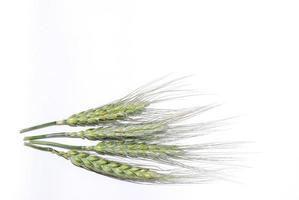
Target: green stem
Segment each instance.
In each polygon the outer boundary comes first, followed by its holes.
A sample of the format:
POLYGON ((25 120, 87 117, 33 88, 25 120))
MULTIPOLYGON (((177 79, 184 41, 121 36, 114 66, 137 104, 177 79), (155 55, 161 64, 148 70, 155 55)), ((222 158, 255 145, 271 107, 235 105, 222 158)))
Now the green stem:
POLYGON ((31 144, 31 143, 26 142, 25 144, 24 142, 24 145, 29 147, 43 151, 51 152, 56 151, 52 148, 48 147, 43 147, 31 144))
POLYGON ((20 130, 20 133, 22 133, 38 129, 51 126, 57 125, 59 124, 55 121, 51 122, 50 122, 34 126, 20 130))
POLYGON ((36 145, 33 144, 28 142, 25 142, 24 145, 29 147, 43 151, 49 152, 57 155, 62 157, 66 159, 69 159, 70 155, 68 153, 56 150, 52 148, 48 147, 43 147, 36 145))
POLYGON ((24 139, 24 141, 33 140, 42 139, 49 138, 64 137, 68 137, 66 132, 62 132, 58 133, 46 134, 41 135, 31 136, 24 137, 23 141, 24 139))
POLYGON ((68 145, 59 143, 44 141, 30 141, 31 144, 45 145, 57 147, 66 149, 81 150, 88 150, 88 147, 84 146, 82 146, 68 145))

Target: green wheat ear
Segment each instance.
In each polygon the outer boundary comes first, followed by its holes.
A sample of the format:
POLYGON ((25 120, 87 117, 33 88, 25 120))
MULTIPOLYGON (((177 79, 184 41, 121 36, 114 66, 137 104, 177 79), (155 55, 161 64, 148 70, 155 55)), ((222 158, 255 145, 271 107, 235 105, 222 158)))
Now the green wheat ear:
POLYGON ((143 112, 148 104, 140 102, 136 103, 129 103, 131 104, 125 103, 120 102, 115 104, 111 104, 94 109, 89 109, 91 110, 81 112, 77 114, 74 114, 66 119, 65 120, 55 121, 39 125, 27 128, 21 130, 20 133, 22 133, 42 128, 55 125, 59 125, 80 126, 86 126, 97 125, 103 123, 112 122, 110 121, 122 120, 131 115, 135 115, 140 113, 143 112))
POLYGON ((25 143, 25 146, 27 146, 44 151, 50 152, 65 158, 66 159, 71 161, 74 165, 85 169, 91 171, 107 176, 123 180, 135 182, 146 182, 150 183, 161 182, 168 179, 170 176, 159 173, 152 169, 135 166, 119 162, 112 161, 90 154, 73 150, 68 151, 66 152, 58 151, 52 148, 46 147, 42 147, 34 145, 29 143, 25 143))
POLYGON ((30 136, 24 137, 25 141, 41 139, 50 138, 78 138, 96 141, 97 140, 103 141, 105 140, 136 141, 140 142, 145 141, 166 142, 175 141, 192 137, 204 135, 209 132, 214 131, 218 128, 224 125, 226 119, 222 120, 217 120, 191 124, 179 125, 173 124, 171 123, 176 123, 184 118, 188 115, 195 115, 199 110, 194 109, 189 112, 180 112, 185 114, 183 115, 179 115, 180 113, 171 117, 171 120, 165 119, 167 120, 155 121, 147 123, 138 123, 136 124, 132 123, 112 125, 108 125, 95 128, 91 128, 84 130, 76 132, 61 132, 30 136))
POLYGON ((206 143, 190 145, 173 145, 155 144, 140 142, 116 141, 103 141, 94 146, 83 146, 71 145, 47 141, 32 140, 28 144, 56 147, 81 151, 91 151, 101 155, 106 155, 119 157, 130 158, 145 159, 169 165, 182 167, 188 169, 199 170, 200 168, 191 166, 196 163, 201 163, 220 164, 224 166, 232 163, 237 160, 236 154, 232 152, 230 153, 225 150, 229 149, 233 149, 242 143, 240 142, 206 143), (188 164, 183 164, 187 162, 188 164))
POLYGON ((29 136, 24 138, 24 140, 32 140, 48 138, 66 137, 69 138, 78 138, 92 140, 139 140, 144 139, 149 140, 153 138, 157 138, 159 134, 161 134, 166 131, 168 127, 167 124, 160 122, 155 122, 151 123, 131 124, 121 124, 117 125, 100 127, 96 128, 89 128, 89 129, 77 132, 67 132, 53 133, 41 135, 29 136))
POLYGON ((147 103, 133 103, 129 104, 120 102, 120 103, 115 104, 111 104, 95 109, 93 109, 76 114, 75 114, 64 120, 60 123, 64 125, 75 126, 79 126, 96 125, 107 122, 118 120, 122 120, 131 115, 139 114, 140 113, 144 111, 147 105, 147 103))
POLYGON ((180 90, 178 85, 182 79, 186 78, 184 77, 165 82, 159 83, 163 79, 154 81, 134 91, 128 95, 123 98, 106 105, 93 109, 74 114, 69 117, 65 119, 46 123, 27 128, 21 130, 20 133, 22 133, 46 127, 51 126, 58 125, 81 126, 87 126, 100 125, 104 123, 109 123, 121 120, 135 120, 130 118, 131 117, 136 116, 140 117, 144 121, 148 121, 154 118, 155 119, 168 114, 172 112, 171 110, 147 109, 148 106, 152 104, 171 99, 180 98, 188 96, 196 95, 197 94, 193 91, 180 90))
MULTIPOLYGON (((158 168, 154 169, 143 164, 143 166, 133 165, 125 163, 114 161, 109 160, 95 155, 80 151, 76 150, 70 150, 66 152, 62 151, 58 151, 50 147, 44 147, 30 143, 24 143, 25 146, 31 147, 42 151, 46 151, 55 154, 64 158, 71 161, 74 165, 96 173, 104 175, 110 177, 135 183, 170 184, 186 184, 201 183, 226 178, 221 176, 221 171, 217 170, 208 170, 203 168, 198 170, 177 168, 165 169, 162 170, 158 168)), ((71 147, 68 145, 64 146, 59 144, 59 147, 66 148, 71 147)), ((82 148, 82 150, 88 150, 83 148, 82 148)))
POLYGON ((107 155, 127 157, 133 157, 154 158, 152 159, 159 158, 166 158, 167 156, 172 157, 181 156, 183 153, 183 149, 180 149, 179 146, 173 145, 148 144, 146 143, 137 143, 122 141, 103 141, 94 146, 77 146, 58 143, 45 141, 30 141, 29 143, 31 144, 46 145, 75 150, 92 151, 96 152, 102 155, 107 155))

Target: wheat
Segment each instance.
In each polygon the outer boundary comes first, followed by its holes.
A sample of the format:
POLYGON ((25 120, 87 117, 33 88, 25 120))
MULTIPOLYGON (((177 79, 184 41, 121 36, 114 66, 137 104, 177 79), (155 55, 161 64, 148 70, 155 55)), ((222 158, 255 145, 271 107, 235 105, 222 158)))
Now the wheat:
POLYGON ((71 161, 75 165, 94 172, 119 179, 131 181, 144 182, 153 182, 158 181, 163 179, 163 174, 158 173, 153 170, 134 166, 123 163, 112 161, 97 156, 82 152, 74 151, 76 150, 71 150, 66 152, 58 151, 54 149, 47 147, 39 147, 25 142, 25 145, 41 150, 48 151, 71 161))
POLYGON ((158 123, 136 124, 123 124, 103 127, 93 128, 88 129, 83 131, 75 132, 65 132, 40 135, 25 137, 24 140, 31 140, 47 138, 60 137, 78 138, 92 140, 111 140, 136 139, 153 137, 155 133, 159 133, 167 130, 167 124, 156 122, 158 123))
POLYGON ((232 161, 237 160, 234 152, 228 152, 224 149, 231 149, 242 143, 241 142, 219 143, 207 143, 192 145, 172 145, 154 144, 150 144, 142 142, 112 141, 103 141, 94 146, 80 146, 70 145, 46 141, 30 141, 31 144, 45 145, 68 149, 78 150, 85 151, 92 151, 97 153, 101 155, 106 155, 123 157, 128 158, 143 158, 151 160, 155 160, 161 162, 173 165, 176 165, 187 168, 192 168, 191 165, 185 164, 184 165, 184 161, 218 163, 216 164, 230 165, 228 161, 232 161))
POLYGON ((136 140, 151 141, 168 141, 182 139, 196 136, 201 135, 206 133, 204 132, 215 130, 215 128, 219 127, 223 125, 224 120, 218 120, 199 123, 183 125, 177 125, 175 124, 193 116, 199 114, 212 108, 214 106, 203 106, 198 108, 186 109, 181 109, 174 112, 170 115, 164 116, 164 118, 154 120, 149 122, 142 123, 129 123, 113 125, 108 125, 95 128, 89 128, 89 129, 77 132, 68 132, 52 133, 48 134, 25 137, 24 140, 33 140, 47 138, 67 137, 68 138, 78 138, 92 140, 131 140, 138 141, 136 140))
POLYGON ((135 183, 161 183, 165 184, 174 183, 200 183, 217 179, 222 178, 219 176, 215 176, 216 172, 214 171, 203 170, 199 172, 195 173, 189 170, 161 170, 148 167, 141 167, 120 162, 113 161, 94 155, 87 153, 74 150, 66 151, 68 152, 59 151, 49 147, 43 147, 34 145, 29 143, 25 143, 24 145, 40 150, 50 152, 71 161, 74 165, 85 169, 91 171, 110 177, 135 183))
POLYGON ((178 140, 194 137, 205 134, 222 125, 224 120, 210 121, 201 123, 189 124, 180 124, 181 121, 192 117, 215 107, 215 105, 209 105, 185 109, 159 109, 149 107, 153 104, 167 100, 180 98, 198 94, 194 92, 180 89, 180 82, 184 77, 169 81, 157 80, 139 88, 123 98, 103 106, 78 113, 62 120, 54 121, 20 130, 21 133, 50 126, 58 125, 81 126, 98 126, 93 128, 76 132, 66 132, 54 133, 25 137, 24 140, 29 141, 24 145, 37 149, 50 152, 69 160, 76 166, 107 176, 136 183, 200 183, 216 179, 223 178, 215 164, 219 164, 229 166, 224 162, 236 160, 233 153, 224 151, 240 143, 207 143, 192 145, 179 145, 178 140), (78 138, 92 140, 101 140, 94 146, 77 146, 46 141, 40 141, 36 139, 53 138, 57 137, 78 138), (139 162, 155 162, 157 168, 153 168, 148 165, 129 164, 107 159, 87 152, 94 152, 106 157, 114 157, 114 159, 124 159, 131 158, 130 161, 135 160, 139 162), (43 145, 68 149, 70 150, 66 152, 56 150, 50 147, 43 147, 43 145), (159 168, 161 164, 165 167, 165 163, 170 169, 159 168))
POLYGON ((159 83, 160 80, 152 82, 144 86, 139 88, 123 98, 103 106, 78 113, 74 114, 69 117, 65 119, 51 122, 23 129, 19 132, 21 133, 55 125, 83 126, 87 126, 100 125, 104 123, 110 123, 123 120, 133 120, 130 117, 142 114, 141 119, 147 121, 151 119, 158 118, 164 115, 170 114, 174 111, 168 109, 164 110, 159 109, 147 108, 149 105, 167 100, 172 99, 180 98, 188 96, 195 95, 196 93, 192 91, 183 90, 179 89, 179 85, 181 80, 186 77, 184 77, 165 82, 159 83))

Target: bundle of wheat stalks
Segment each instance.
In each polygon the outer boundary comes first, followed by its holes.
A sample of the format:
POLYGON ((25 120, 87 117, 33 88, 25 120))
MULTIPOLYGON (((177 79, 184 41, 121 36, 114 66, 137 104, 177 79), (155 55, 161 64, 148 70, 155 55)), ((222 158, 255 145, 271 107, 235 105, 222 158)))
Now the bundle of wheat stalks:
POLYGON ((55 125, 82 126, 96 126, 91 128, 77 132, 64 132, 30 136, 24 138, 25 146, 44 151, 50 152, 71 161, 76 166, 107 176, 136 183, 200 183, 217 179, 223 178, 223 171, 234 158, 229 150, 239 144, 238 142, 218 142, 195 144, 186 144, 182 141, 198 136, 202 136, 222 125, 225 120, 219 120, 188 124, 182 124, 182 122, 215 107, 215 105, 210 105, 181 109, 159 109, 150 107, 154 104, 174 99, 192 96, 198 94, 193 91, 180 89, 183 78, 166 81, 164 77, 139 88, 123 98, 103 106, 78 113, 63 120, 55 121, 20 130, 21 133, 55 125), (41 140, 47 138, 60 138, 77 138, 98 141, 95 146, 78 146, 41 140), (52 147, 67 149, 69 151, 60 151, 52 147))

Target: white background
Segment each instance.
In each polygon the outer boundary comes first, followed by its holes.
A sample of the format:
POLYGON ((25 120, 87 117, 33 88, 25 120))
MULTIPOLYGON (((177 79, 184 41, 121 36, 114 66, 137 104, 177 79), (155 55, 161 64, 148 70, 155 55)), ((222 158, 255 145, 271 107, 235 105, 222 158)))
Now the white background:
MULTIPOLYGON (((203 199, 207 200, 218 199, 242 200, 263 199, 299 199, 299 136, 298 127, 299 99, 298 95, 299 39, 299 1, 284 0, 218 1, 137 0, 81 1, 62 0, 20 1, 14 0, 0 2, 0 44, 1 130, 0 199, 42 199, 112 199, 203 199), (20 129, 34 124, 63 118, 75 112, 98 106, 123 96, 136 87, 171 72, 179 75, 194 74, 192 85, 202 91, 215 94, 213 99, 224 104, 215 114, 215 117, 229 115, 242 116, 229 129, 242 140, 255 141, 252 151, 258 153, 251 156, 250 168, 243 171, 239 178, 242 183, 218 182, 209 184, 180 186, 149 186, 126 183, 85 171, 73 166, 65 160, 46 153, 23 147, 22 135, 18 133, 20 129)), ((61 130, 58 128, 43 129, 43 133, 61 130)))

